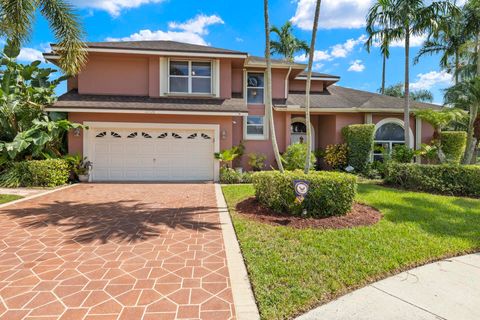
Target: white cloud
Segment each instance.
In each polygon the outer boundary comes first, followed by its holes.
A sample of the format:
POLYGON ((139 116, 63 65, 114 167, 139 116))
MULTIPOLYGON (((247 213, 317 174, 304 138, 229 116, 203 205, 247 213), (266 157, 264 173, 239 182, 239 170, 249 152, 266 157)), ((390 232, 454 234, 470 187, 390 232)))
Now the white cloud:
POLYGON ((433 71, 426 73, 421 73, 417 75, 417 81, 410 83, 410 90, 428 90, 438 85, 451 85, 453 81, 452 75, 443 70, 439 72, 433 71))
MULTIPOLYGON (((314 62, 323 61, 330 61, 336 58, 344 58, 348 56, 356 47, 362 45, 366 40, 366 36, 362 35, 356 39, 349 39, 342 43, 331 46, 329 50, 315 50, 314 57, 314 62)), ((302 63, 308 61, 308 55, 302 54, 303 55, 298 55, 294 57, 295 61, 302 63)))
POLYGON ((123 9, 127 9, 136 8, 142 5, 152 3, 159 3, 165 0, 73 0, 71 3, 79 8, 87 8, 106 11, 111 15, 115 17, 119 16, 123 9))
POLYGON ((129 41, 152 40, 169 40, 189 43, 203 45, 209 45, 202 37, 208 34, 208 26, 216 24, 224 24, 224 21, 219 16, 215 15, 206 16, 206 15, 201 14, 183 23, 171 22, 167 25, 169 30, 164 31, 160 30, 153 31, 148 29, 142 30, 129 36, 120 38, 107 38, 106 41, 129 41))
MULTIPOLYGON (((412 36, 410 39, 410 47, 418 47, 422 46, 426 39, 427 39, 427 35, 426 34, 424 35, 416 36, 412 36)), ((403 38, 403 40, 399 40, 391 41, 393 42, 389 45, 392 47, 405 47, 405 41, 403 38)), ((376 46, 379 46, 377 43, 376 46)))
POLYGON ((33 48, 22 48, 18 57, 17 56, 17 60, 24 62, 32 62, 36 60, 44 61, 43 56, 41 51, 33 48))
POLYGON ((349 66, 348 71, 355 72, 361 72, 365 70, 365 66, 362 61, 363 60, 356 60, 352 62, 351 61, 350 68, 349 66))
MULTIPOLYGON (((373 2, 373 0, 323 0, 321 4, 319 23, 319 27, 324 29, 341 28, 359 28, 365 26, 365 17, 369 9, 373 2)), ((313 19, 316 2, 315 0, 296 0, 297 6, 295 15, 289 20, 295 25, 301 29, 306 30, 311 30, 313 25, 313 19)))
POLYGON ((235 40, 237 42, 244 42, 244 39, 240 37, 236 37, 235 40))

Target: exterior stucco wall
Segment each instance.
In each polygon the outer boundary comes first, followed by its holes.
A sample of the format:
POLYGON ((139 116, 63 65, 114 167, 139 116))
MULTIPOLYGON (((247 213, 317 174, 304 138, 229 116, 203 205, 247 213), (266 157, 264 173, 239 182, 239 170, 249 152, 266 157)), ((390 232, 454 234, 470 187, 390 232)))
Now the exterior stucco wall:
MULTIPOLYGON (((289 82, 289 91, 293 92, 297 91, 304 92, 306 91, 306 80, 292 80, 292 78, 289 82)), ((323 81, 319 81, 315 80, 311 82, 311 92, 323 92, 323 81)))
MULTIPOLYGON (((125 54, 107 54, 91 53, 88 58, 88 62, 78 77, 78 82, 75 78, 71 78, 68 82, 68 90, 78 88, 79 94, 116 95, 125 95, 158 97, 160 94, 160 85, 161 73, 169 71, 160 69, 160 56, 152 56, 125 54)), ((225 98, 232 98, 232 59, 219 59, 220 93, 220 97, 225 98)), ((242 82, 241 73, 237 75, 238 71, 235 75, 235 92, 242 92, 242 82)))
POLYGON ((220 61, 220 96, 223 98, 231 98, 232 96, 232 71, 231 60, 227 59, 223 59, 221 60, 220 61))
POLYGON ((232 68, 232 93, 243 93, 243 69, 234 68, 233 70, 232 68))
MULTIPOLYGON (((104 122, 118 122, 141 123, 160 123, 197 124, 220 124, 220 132, 225 131, 226 133, 225 138, 220 138, 220 150, 227 149, 232 147, 233 127, 232 117, 228 116, 195 116, 173 115, 130 114, 118 114, 96 113, 69 113, 69 120, 73 122, 80 123, 91 121, 104 122)), ((81 132, 80 136, 76 137, 70 131, 68 138, 68 148, 70 154, 83 154, 83 132, 81 132)))
POLYGON ((97 94, 126 95, 147 96, 149 93, 149 56, 121 55, 90 54, 85 69, 78 75, 78 90, 80 94, 97 94))

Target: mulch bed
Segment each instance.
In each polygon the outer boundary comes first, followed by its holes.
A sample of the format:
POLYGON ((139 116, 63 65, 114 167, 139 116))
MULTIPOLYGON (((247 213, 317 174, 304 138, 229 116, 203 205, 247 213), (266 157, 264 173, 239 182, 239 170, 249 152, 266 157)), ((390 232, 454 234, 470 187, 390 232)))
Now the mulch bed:
POLYGON ((237 213, 243 216, 257 221, 275 226, 287 226, 299 229, 311 228, 326 229, 337 229, 350 228, 360 226, 368 226, 377 223, 383 216, 380 211, 372 207, 358 203, 354 204, 352 211, 343 216, 335 216, 323 218, 304 218, 283 213, 277 213, 261 205, 253 196, 238 203, 236 207, 237 213))

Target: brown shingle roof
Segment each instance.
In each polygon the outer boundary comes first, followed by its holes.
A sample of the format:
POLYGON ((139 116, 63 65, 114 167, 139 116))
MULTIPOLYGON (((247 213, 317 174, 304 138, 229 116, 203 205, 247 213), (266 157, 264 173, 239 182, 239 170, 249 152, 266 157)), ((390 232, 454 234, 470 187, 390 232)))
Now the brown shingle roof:
MULTIPOLYGON (((404 107, 404 100, 400 98, 383 95, 370 92, 357 90, 334 85, 327 87, 323 93, 311 93, 311 107, 315 109, 348 109, 369 110, 373 111, 378 110, 397 110, 402 111, 404 107)), ((304 107, 305 101, 305 92, 289 93, 288 99, 278 99, 273 102, 277 108, 281 108, 297 106, 304 107)), ((441 106, 433 104, 411 101, 411 109, 421 109, 432 108, 437 109, 441 106)))
POLYGON ((79 94, 75 91, 71 91, 61 96, 60 96, 57 102, 53 104, 52 108, 66 108, 95 109, 106 109, 149 111, 172 111, 221 112, 249 112, 243 99, 231 98, 233 99, 207 98, 193 98, 165 97, 155 98, 149 97, 127 96, 103 95, 93 95, 79 94))
POLYGON ((181 52, 213 53, 247 55, 247 53, 238 51, 201 45, 192 44, 165 40, 156 40, 152 41, 136 41, 102 42, 86 42, 87 47, 92 48, 117 49, 140 50, 162 51, 181 52))

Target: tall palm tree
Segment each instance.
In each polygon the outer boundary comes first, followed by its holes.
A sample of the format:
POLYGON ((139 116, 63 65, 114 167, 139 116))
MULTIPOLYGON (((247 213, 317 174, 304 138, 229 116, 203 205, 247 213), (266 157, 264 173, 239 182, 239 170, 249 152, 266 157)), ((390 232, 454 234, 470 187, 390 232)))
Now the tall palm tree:
MULTIPOLYGON (((418 90, 410 91, 410 96, 411 100, 415 101, 424 102, 430 102, 430 104, 433 100, 433 95, 431 91, 424 89, 420 90, 418 90)), ((401 83, 396 83, 398 84, 391 85, 385 88, 384 90, 384 94, 390 96, 401 98, 405 97, 404 89, 404 85, 401 83)))
POLYGON ((310 96, 311 86, 312 68, 314 56, 316 36, 318 28, 318 23, 320 12, 321 0, 316 0, 316 5, 313 24, 312 34, 307 71, 306 92, 305 96, 306 116, 305 123, 306 121, 306 130, 307 150, 305 168, 305 173, 309 173, 311 165, 312 141, 312 137, 310 117, 310 96))
MULTIPOLYGON (((371 24, 373 33, 379 33, 378 26, 388 26, 390 41, 399 40, 404 42, 405 52, 404 90, 405 94, 404 100, 404 124, 405 128, 410 128, 410 75, 410 41, 412 36, 420 36, 437 28, 440 20, 446 15, 454 11, 455 6, 448 1, 435 1, 427 6, 423 0, 378 0, 379 1, 386 2, 381 5, 373 5, 371 15, 371 24)), ((405 136, 405 145, 409 147, 411 144, 410 137, 407 133, 405 136)))
POLYGON ((269 16, 268 7, 268 0, 264 0, 264 16, 266 44, 265 49, 265 57, 267 66, 266 79, 266 91, 265 95, 266 99, 265 104, 265 111, 269 122, 270 134, 275 159, 277 163, 278 168, 282 173, 284 170, 276 138, 273 113, 272 90, 272 72, 271 59, 270 36, 269 16))
POLYGON ((82 40, 84 34, 78 18, 71 4, 63 0, 0 0, 0 35, 12 40, 14 44, 19 45, 27 40, 31 34, 37 11, 48 21, 53 33, 58 41, 59 52, 60 58, 59 63, 61 68, 68 74, 77 74, 86 60, 86 54, 82 40))
POLYGON ((297 38, 293 35, 293 27, 291 22, 287 21, 280 29, 276 26, 272 26, 270 31, 278 36, 278 41, 272 40, 270 41, 271 51, 272 54, 278 54, 283 56, 287 61, 293 62, 294 58, 294 54, 297 52, 302 51, 307 55, 309 51, 309 45, 304 41, 297 38))
POLYGON ((418 63, 420 58, 425 55, 432 55, 441 54, 440 63, 440 67, 454 74, 455 84, 458 84, 459 80, 462 47, 466 40, 463 22, 461 15, 456 14, 448 16, 446 19, 440 21, 441 23, 437 32, 430 33, 427 39, 415 58, 414 63, 418 63))
POLYGON ((366 31, 369 36, 365 44, 368 53, 370 53, 371 48, 375 43, 376 40, 378 40, 380 44, 380 51, 382 55, 382 76, 380 93, 385 95, 386 71, 386 63, 390 55, 389 47, 390 45, 390 41, 389 28, 388 21, 377 21, 378 12, 383 11, 387 8, 390 3, 390 0, 380 0, 372 6, 369 11, 367 17, 367 22, 366 31))

